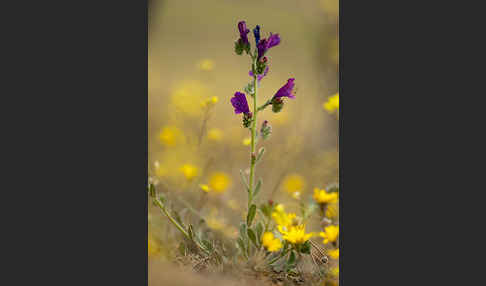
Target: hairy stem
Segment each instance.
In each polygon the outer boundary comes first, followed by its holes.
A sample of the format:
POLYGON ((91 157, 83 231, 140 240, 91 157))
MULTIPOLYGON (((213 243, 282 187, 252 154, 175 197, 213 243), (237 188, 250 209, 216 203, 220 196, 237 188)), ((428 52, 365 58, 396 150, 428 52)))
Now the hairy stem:
MULTIPOLYGON (((256 131, 257 111, 258 113, 257 104, 257 89, 258 91, 257 82, 257 74, 258 73, 254 72, 254 79, 253 84, 254 88, 253 103, 253 115, 251 129, 251 143, 250 166, 249 188, 248 199, 248 209, 250 209, 253 197, 254 187, 255 165, 255 144, 256 131)), ((253 70, 256 71, 256 56, 253 59, 253 70)))

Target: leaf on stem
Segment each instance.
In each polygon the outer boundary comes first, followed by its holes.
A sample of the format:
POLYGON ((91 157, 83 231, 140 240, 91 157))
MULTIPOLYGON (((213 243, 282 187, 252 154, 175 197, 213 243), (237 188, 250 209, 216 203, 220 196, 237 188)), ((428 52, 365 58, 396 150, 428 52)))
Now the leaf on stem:
POLYGON ((259 192, 261 188, 262 183, 262 179, 259 179, 256 185, 255 190, 253 194, 253 200, 256 197, 259 192))
POLYGON ((258 248, 258 246, 255 233, 254 232, 251 228, 248 228, 247 232, 248 236, 253 244, 258 248))
POLYGON ((261 147, 258 152, 258 154, 256 158, 256 161, 254 162, 258 163, 261 159, 265 152, 265 148, 263 147, 261 147))
POLYGON ((251 226, 251 225, 256 213, 256 205, 254 204, 252 204, 249 209, 247 217, 247 225, 250 226, 251 226))

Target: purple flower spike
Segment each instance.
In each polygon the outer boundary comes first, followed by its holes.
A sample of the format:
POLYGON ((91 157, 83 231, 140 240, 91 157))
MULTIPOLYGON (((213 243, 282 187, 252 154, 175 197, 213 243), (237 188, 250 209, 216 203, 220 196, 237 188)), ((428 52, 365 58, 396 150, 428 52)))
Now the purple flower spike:
MULTIPOLYGON (((269 70, 269 66, 266 66, 266 67, 263 74, 259 74, 257 77, 257 80, 260 81, 261 81, 262 78, 266 76, 269 70)), ((253 73, 250 69, 249 74, 249 76, 252 77, 255 75, 253 73)))
POLYGON ((244 113, 246 114, 250 112, 248 104, 246 99, 246 95, 245 94, 240 92, 236 92, 233 98, 231 98, 231 102, 234 108, 235 114, 244 113))
POLYGON ((295 98, 295 96, 296 95, 292 94, 294 86, 295 86, 294 81, 295 80, 294 78, 290 78, 286 84, 278 90, 276 94, 275 93, 274 98, 288 97, 289 98, 295 98))
POLYGON ((247 34, 251 31, 250 30, 246 28, 246 22, 244 21, 240 21, 238 24, 238 28, 240 33, 240 37, 243 45, 249 44, 248 38, 247 34))
POLYGON ((270 33, 270 35, 268 39, 264 39, 260 40, 257 46, 258 52, 258 59, 259 59, 271 48, 278 45, 280 43, 280 39, 279 34, 274 34, 270 33))

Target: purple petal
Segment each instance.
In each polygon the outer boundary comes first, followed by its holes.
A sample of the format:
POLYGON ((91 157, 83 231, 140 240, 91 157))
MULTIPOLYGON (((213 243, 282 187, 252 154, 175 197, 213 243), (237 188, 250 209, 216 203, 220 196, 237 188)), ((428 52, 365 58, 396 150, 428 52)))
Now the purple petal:
POLYGON ((274 34, 273 36, 271 32, 270 35, 268 39, 267 48, 268 49, 272 48, 272 47, 276 46, 280 43, 280 39, 279 34, 274 34))
POLYGON ((246 95, 245 94, 240 92, 236 92, 233 98, 231 98, 231 102, 235 110, 235 114, 244 113, 249 113, 249 107, 246 99, 246 95))
POLYGON ((244 21, 240 21, 238 24, 239 34, 240 32, 240 37, 245 45, 249 43, 247 35, 250 31, 250 30, 246 28, 246 22, 244 21))
POLYGON ((277 91, 277 92, 274 96, 274 98, 285 97, 291 98, 295 98, 295 96, 292 92, 295 85, 294 80, 295 80, 294 78, 290 78, 286 84, 277 91))

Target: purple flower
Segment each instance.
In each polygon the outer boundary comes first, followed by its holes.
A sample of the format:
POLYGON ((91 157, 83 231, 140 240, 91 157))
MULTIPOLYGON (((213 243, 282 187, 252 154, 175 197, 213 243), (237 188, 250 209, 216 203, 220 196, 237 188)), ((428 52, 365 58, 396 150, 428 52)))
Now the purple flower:
POLYGON ((280 43, 280 39, 279 34, 274 34, 270 33, 270 35, 268 39, 261 39, 257 45, 258 53, 258 59, 259 59, 271 48, 278 45, 280 43))
POLYGON ((248 38, 247 35, 250 31, 250 30, 246 28, 246 23, 245 21, 241 21, 238 23, 238 27, 240 34, 240 38, 242 42, 243 45, 249 44, 248 38))
POLYGON ((245 94, 240 92, 236 92, 233 98, 231 98, 231 102, 234 108, 235 114, 244 113, 246 114, 250 112, 248 104, 246 99, 246 95, 245 94))
POLYGON ((295 96, 292 92, 295 85, 294 82, 295 79, 294 78, 290 78, 286 84, 278 90, 276 94, 274 95, 274 99, 283 97, 294 98, 295 98, 295 96))
MULTIPOLYGON (((266 67, 263 74, 259 74, 257 77, 257 80, 260 81, 261 81, 262 78, 266 76, 269 70, 269 66, 266 66, 266 67)), ((250 69, 249 74, 249 76, 253 77, 254 75, 252 71, 250 69)))

